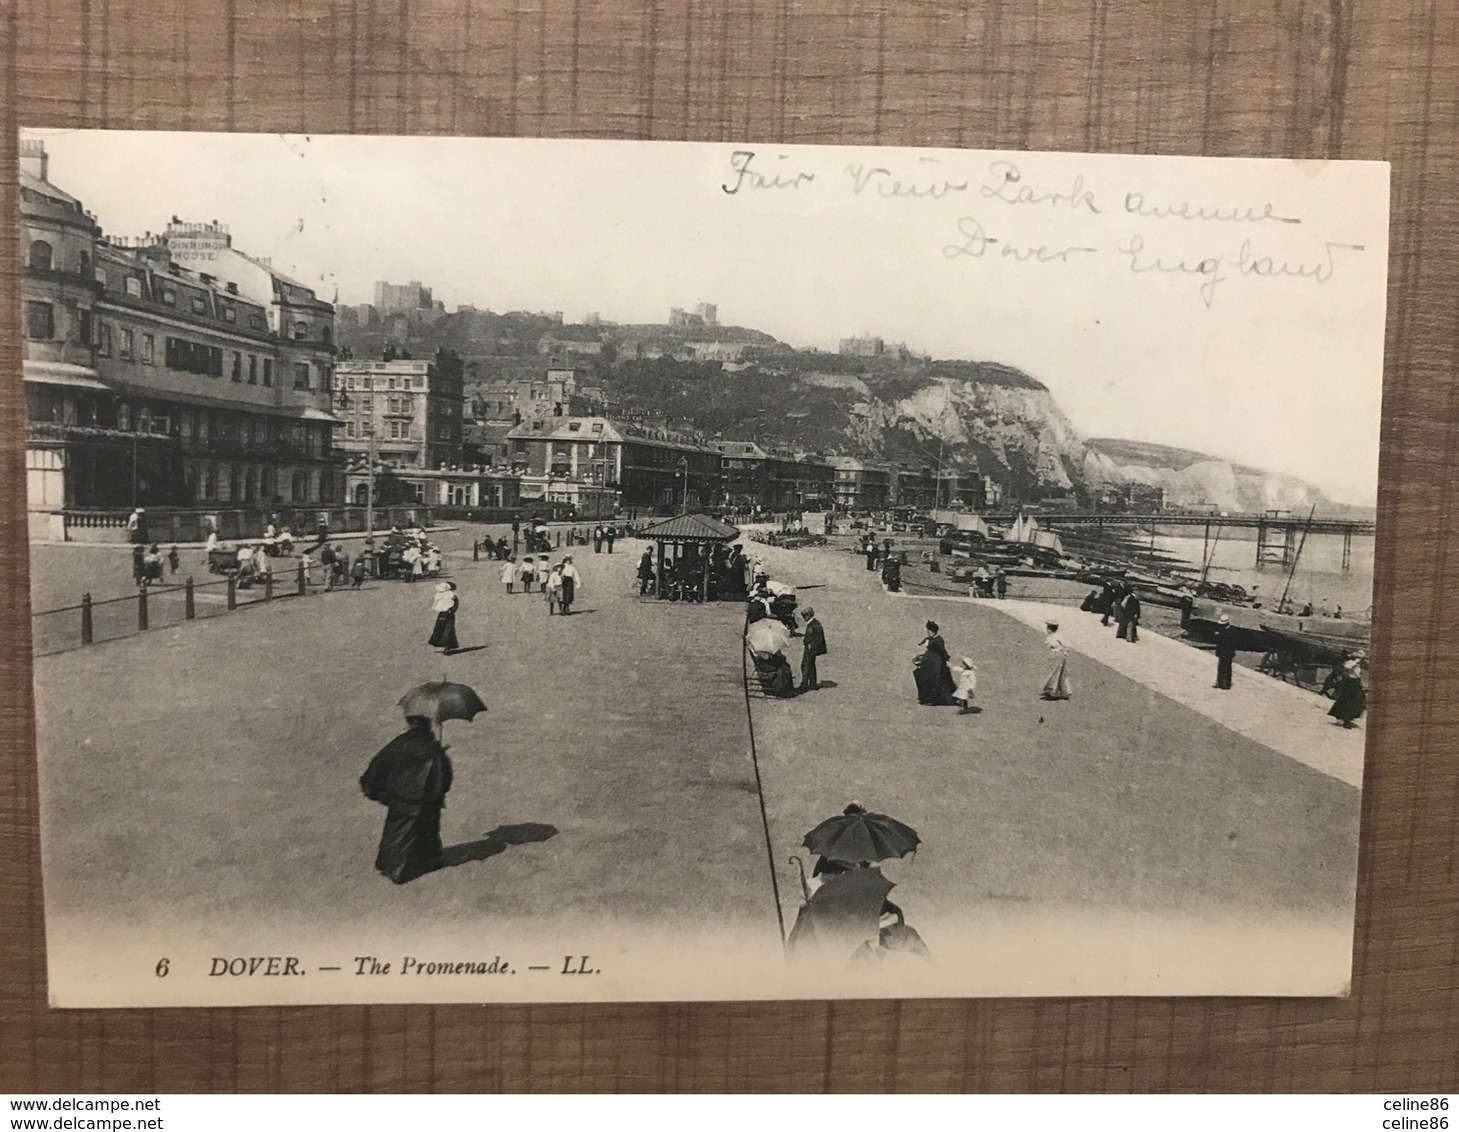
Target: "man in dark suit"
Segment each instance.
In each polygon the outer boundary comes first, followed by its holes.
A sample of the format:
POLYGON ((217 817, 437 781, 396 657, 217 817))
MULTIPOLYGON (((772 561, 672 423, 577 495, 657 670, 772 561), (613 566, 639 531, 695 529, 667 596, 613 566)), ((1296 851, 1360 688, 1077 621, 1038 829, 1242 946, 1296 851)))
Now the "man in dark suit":
POLYGON ((1215 635, 1215 651, 1218 662, 1216 689, 1230 690, 1232 686, 1232 667, 1236 651, 1233 628, 1228 615, 1221 613, 1215 635))
POLYGON ((803 638, 803 650, 801 664, 801 679, 800 692, 806 692, 818 689, 817 658, 827 653, 824 631, 812 607, 806 607, 802 613, 805 622, 803 638))

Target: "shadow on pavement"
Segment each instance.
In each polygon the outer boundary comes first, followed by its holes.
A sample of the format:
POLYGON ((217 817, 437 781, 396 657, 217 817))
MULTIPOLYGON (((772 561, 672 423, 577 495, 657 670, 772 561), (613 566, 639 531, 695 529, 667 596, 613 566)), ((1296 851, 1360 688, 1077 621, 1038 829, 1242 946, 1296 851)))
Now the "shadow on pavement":
POLYGON ((558 829, 550 824, 530 822, 499 826, 478 840, 445 847, 442 854, 442 867, 452 867, 474 861, 481 861, 502 853, 511 846, 545 841, 558 834, 558 829))
POLYGON ((446 650, 445 655, 455 656, 478 651, 482 651, 488 648, 487 644, 474 646, 462 647, 450 650, 446 650))

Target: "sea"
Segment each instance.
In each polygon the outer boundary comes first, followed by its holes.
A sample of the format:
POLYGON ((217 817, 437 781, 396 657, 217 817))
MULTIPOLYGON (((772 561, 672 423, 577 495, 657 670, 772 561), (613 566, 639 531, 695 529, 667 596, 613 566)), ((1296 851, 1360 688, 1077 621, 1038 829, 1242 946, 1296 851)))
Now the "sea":
MULTIPOLYGON (((1297 605, 1310 601, 1315 610, 1325 598, 1331 611, 1339 608, 1357 614, 1370 610, 1373 600, 1375 541, 1374 536, 1353 536, 1350 568, 1342 570, 1342 535, 1308 534, 1291 585, 1290 600, 1297 605)), ((1274 605, 1287 585, 1288 568, 1272 563, 1256 567, 1256 541, 1223 537, 1217 542, 1208 576, 1210 580, 1237 584, 1268 598, 1274 605)), ((1208 545, 1201 536, 1156 537, 1155 546, 1188 562, 1199 572, 1208 545)))

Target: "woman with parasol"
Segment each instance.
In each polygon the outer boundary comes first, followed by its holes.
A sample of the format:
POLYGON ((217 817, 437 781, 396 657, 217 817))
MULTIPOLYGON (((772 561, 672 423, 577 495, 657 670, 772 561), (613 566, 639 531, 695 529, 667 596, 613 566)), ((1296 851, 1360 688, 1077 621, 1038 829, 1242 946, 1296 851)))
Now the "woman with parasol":
POLYGON ((402 884, 442 866, 441 814, 452 783, 452 766, 445 749, 432 732, 430 718, 414 713, 406 717, 407 728, 376 755, 359 781, 365 796, 388 807, 376 860, 376 869, 395 884, 402 884))
POLYGON ((455 584, 450 582, 439 582, 435 588, 432 606, 437 615, 433 631, 428 643, 434 647, 441 648, 446 655, 459 649, 455 625, 457 611, 459 604, 455 584))
POLYGON ((458 683, 441 681, 425 683, 411 690, 399 701, 408 727, 376 755, 359 781, 365 796, 388 807, 375 867, 394 883, 401 884, 442 866, 441 814, 453 779, 453 768, 439 734, 432 731, 432 722, 443 732, 444 721, 456 719, 469 721, 488 708, 472 687, 458 683))
POLYGON ((841 814, 824 821, 807 834, 802 844, 817 858, 811 875, 818 883, 808 881, 800 857, 790 858, 798 866, 804 900, 787 942, 792 958, 818 957, 840 962, 887 947, 926 955, 926 949, 913 929, 907 926, 901 909, 887 898, 894 885, 878 868, 879 861, 903 857, 915 850, 921 840, 914 829, 886 815, 868 812, 864 806, 852 801, 841 814), (882 917, 893 916, 896 923, 886 930, 879 927, 882 917))

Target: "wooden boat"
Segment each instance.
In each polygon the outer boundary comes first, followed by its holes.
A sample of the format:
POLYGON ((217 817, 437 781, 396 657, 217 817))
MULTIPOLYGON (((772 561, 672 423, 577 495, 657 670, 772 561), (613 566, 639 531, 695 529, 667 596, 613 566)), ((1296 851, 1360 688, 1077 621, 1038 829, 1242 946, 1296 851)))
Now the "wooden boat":
POLYGON ((1316 660, 1335 663, 1360 651, 1367 651, 1371 641, 1371 621, 1341 618, 1304 617, 1269 613, 1260 619, 1260 628, 1272 638, 1276 648, 1312 657, 1316 660))

